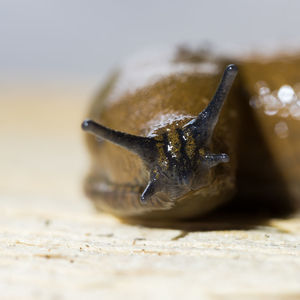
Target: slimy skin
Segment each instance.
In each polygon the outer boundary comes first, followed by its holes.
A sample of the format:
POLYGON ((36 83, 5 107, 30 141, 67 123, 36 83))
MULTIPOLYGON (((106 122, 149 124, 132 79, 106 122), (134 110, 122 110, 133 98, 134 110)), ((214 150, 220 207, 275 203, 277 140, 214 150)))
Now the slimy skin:
MULTIPOLYGON (((281 176, 281 184, 275 183, 271 190, 278 195, 275 191, 277 187, 284 186, 285 190, 282 197, 282 202, 289 203, 292 208, 296 209, 300 209, 300 100, 300 57, 298 52, 296 53, 275 55, 271 57, 256 57, 243 61, 239 64, 240 74, 240 78, 247 96, 249 105, 249 113, 253 114, 255 118, 256 126, 260 129, 263 140, 278 171, 281 176)), ((270 175, 271 172, 268 168, 264 167, 270 175)), ((272 194, 271 200, 273 203, 275 198, 272 194)), ((264 177, 264 185, 266 186, 266 180, 264 177)))
POLYGON ((215 71, 206 72, 201 70, 202 62, 184 62, 173 58, 171 71, 151 81, 145 82, 137 87, 121 94, 115 91, 119 76, 113 77, 93 104, 89 114, 92 120, 83 121, 82 128, 91 134, 86 136, 92 158, 91 169, 85 181, 85 191, 98 209, 126 219, 138 219, 165 220, 194 218, 207 212, 230 199, 235 191, 235 184, 237 133, 237 114, 234 103, 238 100, 238 94, 234 89, 229 93, 237 73, 237 67, 233 65, 226 66, 222 63, 215 64, 215 71), (178 64, 183 66, 178 72, 178 64))

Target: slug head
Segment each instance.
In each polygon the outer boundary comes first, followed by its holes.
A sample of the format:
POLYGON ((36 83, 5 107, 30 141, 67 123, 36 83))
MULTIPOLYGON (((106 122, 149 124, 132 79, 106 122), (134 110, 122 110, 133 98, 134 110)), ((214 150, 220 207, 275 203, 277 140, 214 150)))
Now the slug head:
POLYGON ((229 92, 237 73, 237 68, 234 64, 226 67, 220 83, 214 96, 208 105, 197 117, 180 127, 175 127, 171 130, 154 137, 141 137, 113 130, 89 120, 83 121, 82 126, 83 130, 87 131, 101 138, 108 140, 133 152, 140 156, 149 170, 150 174, 150 179, 148 184, 141 196, 141 202, 144 203, 148 201, 158 193, 163 193, 169 199, 174 200, 182 196, 192 190, 196 190, 209 184, 212 180, 212 168, 221 163, 225 163, 229 161, 229 156, 224 153, 211 153, 210 146, 212 136, 225 100, 229 92))

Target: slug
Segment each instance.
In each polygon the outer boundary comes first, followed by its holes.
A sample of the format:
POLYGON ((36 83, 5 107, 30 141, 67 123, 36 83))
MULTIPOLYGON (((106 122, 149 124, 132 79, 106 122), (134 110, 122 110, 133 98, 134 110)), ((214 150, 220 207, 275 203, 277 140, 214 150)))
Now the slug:
MULTIPOLYGON (((205 51, 194 52, 181 47, 177 52, 159 63, 148 62, 130 66, 125 71, 112 74, 92 104, 89 113, 89 118, 82 123, 82 129, 90 134, 85 136, 92 160, 90 171, 84 183, 86 193, 98 209, 124 219, 172 220, 193 218, 203 215, 231 199, 236 195, 245 195, 252 198, 251 191, 258 190, 265 199, 267 194, 271 194, 271 198, 281 193, 286 194, 286 185, 291 185, 288 193, 300 198, 299 186, 300 146, 297 122, 285 115, 286 121, 274 120, 275 113, 269 113, 270 109, 277 112, 285 109, 285 105, 277 109, 267 102, 265 93, 272 95, 274 89, 280 95, 280 85, 287 84, 297 84, 299 72, 290 80, 290 73, 281 73, 282 77, 277 83, 273 76, 273 65, 257 64, 257 61, 224 58, 211 55, 205 51), (286 173, 277 170, 287 167, 287 160, 293 157, 289 164, 293 171, 286 173), (278 164, 274 163, 273 155, 280 155, 278 164), (286 128, 292 133, 291 138, 287 137, 286 128), (286 150, 285 154, 279 153, 281 146, 286 150), (269 186, 272 193, 265 192, 269 186)), ((292 92, 286 89, 281 94, 286 95, 292 92)), ((300 108, 295 95, 293 103, 300 108)), ((291 100, 285 100, 285 104, 291 100)))

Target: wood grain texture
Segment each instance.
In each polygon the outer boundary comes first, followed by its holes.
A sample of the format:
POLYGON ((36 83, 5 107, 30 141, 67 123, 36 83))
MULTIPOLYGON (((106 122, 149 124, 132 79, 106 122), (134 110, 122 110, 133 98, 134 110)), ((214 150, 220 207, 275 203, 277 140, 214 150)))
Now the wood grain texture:
MULTIPOLYGON (((46 102, 41 99, 47 91, 43 90, 30 94, 20 90, 12 95, 1 95, 1 125, 0 220, 0 289, 1 299, 76 299, 183 299, 300 299, 300 217, 294 216, 284 219, 265 218, 252 214, 224 213, 205 218, 199 221, 172 225, 167 228, 150 228, 142 226, 123 224, 113 217, 96 213, 81 191, 81 180, 89 164, 84 147, 80 130, 80 122, 85 116, 86 103, 83 98, 87 95, 78 92, 78 87, 67 93, 72 88, 66 86, 64 90, 56 90, 46 102)), ((165 223, 157 227, 166 227, 165 223)))

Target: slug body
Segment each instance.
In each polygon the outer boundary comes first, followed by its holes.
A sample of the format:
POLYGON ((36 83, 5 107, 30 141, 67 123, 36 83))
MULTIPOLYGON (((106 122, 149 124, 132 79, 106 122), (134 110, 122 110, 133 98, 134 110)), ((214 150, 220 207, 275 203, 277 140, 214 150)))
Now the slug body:
MULTIPOLYGON (((85 182, 85 190, 98 209, 125 218, 143 217, 151 219, 162 218, 167 219, 195 217, 208 211, 231 198, 235 190, 235 166, 236 162, 235 151, 236 114, 229 101, 224 103, 237 74, 237 66, 213 63, 209 66, 204 63, 177 62, 170 56, 170 71, 154 80, 147 80, 137 88, 125 91, 117 96, 112 83, 111 90, 101 99, 97 99, 91 109, 90 116, 93 121, 86 120, 82 125, 83 129, 93 134, 86 137, 93 157, 90 173, 85 182), (102 108, 96 111, 95 106, 103 103, 102 108)), ((229 98, 234 98, 234 92, 232 92, 229 98)))
POLYGON ((287 54, 280 54, 270 57, 253 57, 244 61, 239 64, 240 68, 241 83, 246 93, 246 102, 249 103, 249 113, 254 115, 255 121, 261 132, 265 144, 269 151, 274 164, 281 176, 281 186, 286 187, 282 197, 282 201, 291 203, 291 207, 295 209, 300 209, 300 102, 300 57, 299 52, 287 54))
MULTIPOLYGON (((237 72, 236 65, 227 65, 227 60, 214 57, 200 52, 194 53, 182 50, 157 63, 149 61, 129 64, 127 69, 114 73, 108 80, 92 104, 89 114, 89 119, 83 122, 82 128, 89 133, 86 137, 92 158, 90 171, 85 181, 85 191, 98 209, 126 219, 168 220, 194 218, 204 214, 232 198, 238 188, 239 198, 248 198, 254 204, 256 199, 259 206, 265 200, 270 198, 273 203, 276 196, 283 194, 286 199, 292 194, 299 200, 300 196, 299 184, 300 146, 294 147, 300 143, 298 125, 298 121, 290 120, 293 140, 279 138, 274 134, 273 129, 279 121, 278 116, 262 114, 260 106, 255 108, 249 103, 261 95, 253 88, 262 80, 271 84, 273 89, 280 89, 280 85, 292 82, 297 83, 299 72, 294 73, 292 80, 286 71, 278 84, 274 82, 271 63, 269 73, 264 71, 266 63, 258 64, 250 60, 236 60, 240 70, 238 81, 233 85, 237 72), (288 171, 282 171, 289 158, 293 158, 293 164, 288 171), (289 153, 282 153, 282 146, 286 147, 289 153), (256 189, 261 197, 253 194, 256 189), (279 164, 275 162, 277 156, 279 164)), ((267 103, 262 99, 262 106, 267 103)))

